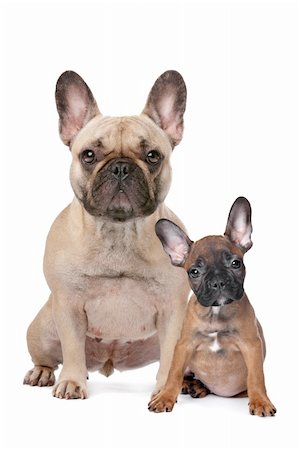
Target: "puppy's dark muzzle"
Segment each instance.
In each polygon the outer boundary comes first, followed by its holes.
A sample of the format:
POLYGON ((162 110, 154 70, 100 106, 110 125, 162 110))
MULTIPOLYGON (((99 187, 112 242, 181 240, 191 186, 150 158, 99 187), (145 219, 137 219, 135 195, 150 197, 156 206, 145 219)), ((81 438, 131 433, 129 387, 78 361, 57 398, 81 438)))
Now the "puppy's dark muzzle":
POLYGON ((204 306, 210 307, 211 306, 222 306, 233 302, 233 301, 241 299, 244 293, 243 284, 235 280, 232 275, 228 272, 215 272, 207 275, 200 289, 196 293, 198 301, 204 306))
POLYGON ((214 276, 213 278, 208 281, 207 282, 207 289, 212 291, 214 293, 220 292, 230 287, 231 281, 229 277, 218 276, 214 276))

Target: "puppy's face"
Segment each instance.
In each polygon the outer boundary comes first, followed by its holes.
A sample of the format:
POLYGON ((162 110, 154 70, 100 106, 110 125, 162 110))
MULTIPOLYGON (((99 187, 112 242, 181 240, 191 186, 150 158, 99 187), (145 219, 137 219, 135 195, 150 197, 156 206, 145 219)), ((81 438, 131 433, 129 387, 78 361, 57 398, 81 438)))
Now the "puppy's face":
POLYGON ((184 266, 188 274, 191 287, 200 303, 204 306, 221 306, 242 298, 244 293, 243 283, 245 276, 245 267, 243 261, 243 254, 241 250, 225 237, 221 236, 209 236, 198 241, 193 244, 184 266))
POLYGON ((225 305, 242 298, 244 293, 243 285, 245 276, 245 267, 243 261, 243 254, 252 247, 251 236, 252 229, 251 222, 251 208, 247 199, 239 197, 234 203, 230 211, 224 236, 208 236, 194 243, 188 237, 178 226, 168 220, 162 219, 156 223, 156 232, 166 252, 170 257, 172 264, 184 267, 188 274, 191 287, 200 303, 207 307, 225 305))
POLYGON ((185 109, 186 91, 183 79, 177 72, 169 71, 158 78, 149 95, 145 109, 140 116, 113 118, 105 117, 100 114, 91 92, 83 80, 73 72, 65 72, 57 82, 56 98, 60 121, 60 133, 63 140, 70 147, 73 158, 70 174, 71 184, 75 194, 87 212, 92 215, 114 221, 125 221, 133 218, 147 216, 153 213, 159 204, 163 202, 169 188, 171 180, 170 156, 173 148, 181 139, 183 130, 183 114, 185 109))

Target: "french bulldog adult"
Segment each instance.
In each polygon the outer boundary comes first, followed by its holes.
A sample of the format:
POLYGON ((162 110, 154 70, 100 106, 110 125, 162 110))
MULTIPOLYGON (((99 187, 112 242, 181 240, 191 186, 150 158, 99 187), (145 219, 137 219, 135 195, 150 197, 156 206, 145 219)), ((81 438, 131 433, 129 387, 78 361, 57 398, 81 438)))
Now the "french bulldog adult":
POLYGON ((191 287, 194 293, 189 302, 180 338, 176 346, 171 367, 166 385, 150 402, 149 409, 156 412, 171 411, 182 387, 185 370, 189 368, 185 377, 183 389, 184 393, 188 392, 194 397, 203 397, 210 392, 222 396, 249 396, 249 413, 261 416, 273 416, 277 411, 267 396, 264 380, 263 365, 265 354, 265 343, 262 328, 257 320, 253 309, 244 291, 243 285, 245 274, 243 259, 244 253, 251 248, 251 208, 247 199, 241 197, 236 200, 231 209, 224 236, 208 236, 194 243, 188 237, 177 225, 167 220, 160 220, 156 226, 156 231, 173 265, 184 267, 188 274, 191 287))
POLYGON ((157 377, 156 392, 165 384, 175 346, 181 327, 190 290, 186 274, 178 268, 171 266, 155 233, 155 225, 158 219, 165 217, 182 226, 181 222, 163 203, 170 186, 171 178, 170 158, 173 148, 181 141, 186 98, 186 88, 182 76, 176 71, 167 71, 157 79, 150 93, 142 115, 112 118, 101 115, 89 87, 76 72, 68 71, 61 75, 57 82, 56 95, 61 140, 70 148, 72 156, 70 179, 75 196, 71 204, 61 212, 52 226, 47 239, 44 261, 44 273, 51 292, 48 302, 42 308, 28 329, 28 347, 35 367, 25 375, 24 384, 47 386, 55 384, 54 371, 61 363, 63 368, 53 391, 54 397, 70 399, 87 397, 86 382, 89 370, 98 370, 107 376, 111 374, 114 368, 121 370, 139 367, 160 359, 160 365, 157 377))

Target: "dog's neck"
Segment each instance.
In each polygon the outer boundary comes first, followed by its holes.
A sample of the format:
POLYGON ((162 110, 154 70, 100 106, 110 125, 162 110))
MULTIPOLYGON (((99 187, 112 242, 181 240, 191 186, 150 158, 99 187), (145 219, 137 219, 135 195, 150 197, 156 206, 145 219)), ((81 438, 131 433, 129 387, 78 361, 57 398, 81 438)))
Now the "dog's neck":
POLYGON ((72 229, 77 228, 78 232, 88 233, 89 237, 93 235, 95 240, 100 240, 104 239, 117 242, 126 241, 137 244, 139 239, 145 240, 149 232, 152 235, 155 225, 161 216, 162 204, 152 215, 145 217, 140 217, 123 222, 119 221, 113 221, 109 219, 90 215, 76 197, 75 197, 70 206, 78 223, 72 223, 72 229), (81 221, 78 221, 78 217, 80 217, 81 221))

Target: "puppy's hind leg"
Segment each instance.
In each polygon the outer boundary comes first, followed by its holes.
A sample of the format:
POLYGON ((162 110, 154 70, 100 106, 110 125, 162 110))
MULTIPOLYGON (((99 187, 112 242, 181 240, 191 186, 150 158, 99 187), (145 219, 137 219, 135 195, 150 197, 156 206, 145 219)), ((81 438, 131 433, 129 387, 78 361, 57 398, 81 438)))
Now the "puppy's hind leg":
POLYGON ((29 370, 25 376, 23 383, 33 386, 50 386, 54 385, 55 381, 54 371, 62 361, 62 353, 60 343, 52 317, 51 296, 50 296, 49 300, 39 312, 29 327, 27 333, 27 341, 28 349, 34 364, 33 369, 29 370))
POLYGON ((186 373, 184 377, 181 394, 189 394, 191 397, 196 398, 202 398, 208 395, 210 392, 203 383, 199 380, 195 378, 193 373, 186 373))

